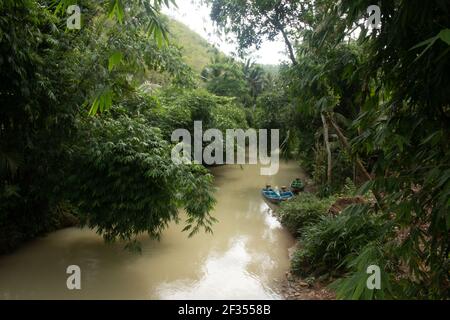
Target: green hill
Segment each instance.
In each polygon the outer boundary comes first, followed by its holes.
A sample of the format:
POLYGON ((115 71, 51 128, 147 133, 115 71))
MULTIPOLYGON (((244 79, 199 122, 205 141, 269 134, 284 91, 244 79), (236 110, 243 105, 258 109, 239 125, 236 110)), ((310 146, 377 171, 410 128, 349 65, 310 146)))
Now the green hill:
POLYGON ((182 23, 168 17, 168 25, 171 36, 175 43, 182 47, 184 60, 194 70, 200 74, 206 65, 210 63, 211 59, 214 55, 214 52, 218 50, 206 41, 206 40, 187 26, 182 23))
MULTIPOLYGON (((178 21, 168 17, 167 17, 166 23, 167 23, 172 40, 182 48, 183 57, 185 62, 195 71, 200 74, 203 70, 211 61, 218 49, 211 45, 208 41, 184 24, 178 21)), ((279 65, 261 65, 266 72, 273 75, 277 74, 279 70, 279 65)))

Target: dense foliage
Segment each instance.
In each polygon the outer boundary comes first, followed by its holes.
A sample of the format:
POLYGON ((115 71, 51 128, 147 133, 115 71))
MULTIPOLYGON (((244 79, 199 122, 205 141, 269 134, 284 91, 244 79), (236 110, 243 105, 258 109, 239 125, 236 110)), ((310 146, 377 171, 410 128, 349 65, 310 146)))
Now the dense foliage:
POLYGON ((311 224, 315 224, 328 214, 328 210, 335 200, 334 198, 328 198, 320 199, 314 195, 309 193, 301 194, 292 201, 287 202, 282 205, 279 213, 280 215, 281 221, 292 233, 300 235, 305 227, 311 224))
POLYGON ((183 128, 190 130, 192 137, 194 133, 194 121, 202 121, 202 126, 204 131, 212 128, 216 128, 225 131, 226 129, 243 128, 247 127, 244 109, 236 104, 231 98, 217 96, 210 93, 204 89, 182 90, 175 88, 171 88, 160 92, 154 96, 154 100, 155 108, 140 110, 139 112, 144 114, 154 125, 160 127, 165 137, 169 139, 174 129, 183 128))
POLYGON ((167 132, 175 127, 191 127, 194 121, 206 115, 217 122, 223 122, 232 127, 246 125, 245 114, 230 101, 194 89, 196 85, 194 73, 184 62, 177 46, 167 42, 167 30, 159 14, 161 6, 170 3, 166 1, 121 1, 79 2, 83 10, 82 28, 78 30, 66 30, 66 9, 71 1, 0 1, 2 15, 0 22, 0 65, 2 77, 0 92, 0 252, 9 251, 21 242, 60 226, 61 212, 71 211, 81 223, 94 229, 109 241, 120 240, 131 241, 142 232, 156 238, 171 220, 179 221, 178 211, 182 209, 187 215, 186 230, 193 234, 201 229, 212 231, 211 226, 215 219, 209 215, 214 204, 212 178, 202 166, 175 166, 170 158, 171 142, 167 132), (191 108, 192 112, 177 123, 172 121, 173 111, 191 108), (159 96, 155 90, 162 86, 164 90, 159 96))
MULTIPOLYGON (((450 159, 449 145, 450 135, 449 67, 450 61, 450 7, 448 1, 366 1, 256 1, 212 0, 211 16, 225 32, 236 32, 242 50, 258 44, 265 37, 284 36, 291 62, 282 68, 278 92, 286 92, 286 98, 303 119, 297 122, 296 139, 298 157, 314 178, 321 197, 340 192, 348 178, 361 187, 360 194, 369 193, 369 204, 354 206, 351 214, 345 210, 339 217, 327 217, 303 230, 293 267, 299 271, 315 270, 329 274, 338 269, 342 278, 334 286, 340 298, 445 298, 449 295, 450 159), (380 265, 384 285, 381 291, 366 290, 366 268, 372 264, 380 265), (367 8, 375 3, 381 7, 381 30, 369 29, 365 22, 368 17, 367 8), (302 13, 293 18, 291 9, 302 13)), ((284 221, 293 221, 304 213, 304 207, 291 210, 290 218, 284 217, 284 221)), ((273 113, 281 112, 283 106, 278 105, 273 113)))
POLYGON ((302 228, 300 237, 301 249, 296 251, 293 258, 293 271, 302 275, 308 275, 339 274, 343 267, 342 261, 349 255, 358 255, 363 247, 372 241, 378 238, 383 231, 382 224, 376 216, 363 214, 358 210, 350 207, 341 214, 335 218, 327 215, 322 216, 319 221, 302 228))
POLYGON ((213 219, 208 214, 214 204, 212 178, 200 165, 175 165, 170 158, 171 147, 169 143, 163 139, 158 128, 151 127, 144 117, 134 117, 124 114, 113 118, 106 116, 84 119, 84 123, 80 125, 82 144, 72 148, 73 167, 65 189, 70 192, 66 195, 79 208, 81 223, 95 229, 111 242, 116 239, 129 240, 135 235, 145 232, 156 239, 171 220, 178 220, 178 208, 184 208, 193 231, 197 231, 199 226, 203 226, 210 232, 213 219))
POLYGON ((58 34, 51 31, 56 20, 47 12, 43 10, 33 1, 1 1, 0 5, 2 16, 0 20, 0 64, 2 79, 0 85, 0 250, 5 251, 16 245, 26 238, 35 236, 51 227, 51 201, 48 195, 52 193, 52 185, 58 178, 59 169, 58 164, 62 156, 60 149, 65 140, 72 137, 75 125, 74 121, 78 106, 65 106, 59 102, 71 100, 70 90, 60 85, 60 78, 64 73, 59 67, 59 62, 56 58, 62 50, 58 45, 58 34))

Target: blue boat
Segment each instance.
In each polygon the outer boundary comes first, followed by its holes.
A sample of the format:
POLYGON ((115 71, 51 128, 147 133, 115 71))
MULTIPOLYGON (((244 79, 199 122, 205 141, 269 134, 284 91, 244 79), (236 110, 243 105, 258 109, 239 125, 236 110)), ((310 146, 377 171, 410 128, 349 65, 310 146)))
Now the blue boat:
POLYGON ((272 203, 277 204, 281 203, 282 201, 286 201, 294 197, 294 193, 283 188, 281 192, 278 192, 274 191, 270 186, 263 189, 262 190, 262 194, 264 198, 268 201, 272 203))
POLYGON ((279 204, 282 200, 280 195, 273 190, 271 189, 262 189, 262 194, 264 198, 270 202, 275 204, 279 204))
POLYGON ((290 191, 283 191, 285 192, 281 192, 280 195, 281 200, 284 201, 288 200, 294 197, 294 193, 290 191))

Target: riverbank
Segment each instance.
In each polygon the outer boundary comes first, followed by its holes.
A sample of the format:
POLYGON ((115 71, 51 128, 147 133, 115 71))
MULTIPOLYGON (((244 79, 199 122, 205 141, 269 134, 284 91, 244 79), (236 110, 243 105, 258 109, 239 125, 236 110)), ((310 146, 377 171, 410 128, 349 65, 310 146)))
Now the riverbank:
POLYGON ((365 239, 366 235, 374 234, 379 226, 373 217, 351 215, 352 206, 359 206, 374 202, 369 198, 358 196, 348 196, 353 192, 346 192, 349 194, 338 194, 324 198, 320 198, 311 193, 306 192, 300 194, 290 201, 283 203, 275 211, 278 218, 285 227, 298 239, 297 245, 290 251, 291 273, 287 274, 284 290, 284 294, 287 299, 335 299, 335 293, 327 287, 335 280, 345 275, 345 269, 343 265, 342 257, 352 252, 358 248, 358 242, 353 239, 365 239), (349 227, 343 226, 342 221, 346 222, 349 217, 357 220, 349 227), (344 211, 349 208, 348 212, 344 211))
POLYGON ((327 288, 327 284, 317 281, 313 279, 305 279, 295 276, 290 272, 286 272, 286 279, 282 287, 282 293, 285 300, 334 300, 336 297, 334 293, 327 288))
MULTIPOLYGON (((320 281, 312 277, 308 278, 299 277, 290 270, 285 273, 285 279, 282 281, 280 290, 284 300, 332 300, 336 299, 335 293, 327 287, 329 282, 320 281)), ((291 262, 291 270, 292 268, 292 261, 294 252, 298 250, 299 242, 297 240, 295 245, 289 250, 289 258, 291 262)), ((276 215, 276 208, 272 208, 276 217, 280 220, 280 217, 276 215)), ((293 234, 294 238, 297 235, 293 234)))
POLYGON ((29 221, 25 219, 18 219, 18 221, 9 221, 11 220, 1 221, 4 223, 0 227, 0 256, 13 253, 28 243, 38 239, 56 231, 67 228, 74 227, 79 225, 79 220, 74 213, 70 209, 64 205, 59 205, 49 211, 45 222, 36 222, 30 225, 29 221))

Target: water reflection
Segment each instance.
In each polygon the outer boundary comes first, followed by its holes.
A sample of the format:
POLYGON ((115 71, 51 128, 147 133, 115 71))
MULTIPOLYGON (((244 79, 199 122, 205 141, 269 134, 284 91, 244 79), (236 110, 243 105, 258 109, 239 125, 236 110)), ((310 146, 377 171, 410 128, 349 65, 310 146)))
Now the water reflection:
POLYGON ((263 214, 264 212, 264 220, 266 224, 269 228, 271 230, 277 229, 281 229, 282 227, 281 223, 280 222, 276 216, 274 214, 272 210, 267 204, 263 203, 260 210, 263 214))
POLYGON ((265 269, 273 268, 275 264, 273 260, 267 255, 258 256, 251 252, 247 246, 248 238, 244 237, 239 237, 231 240, 230 247, 225 253, 214 252, 210 254, 204 263, 202 269, 202 275, 200 279, 196 281, 190 280, 179 280, 169 283, 163 283, 157 288, 159 298, 164 299, 245 299, 280 299, 279 295, 265 285, 258 275, 252 272, 250 262, 257 263, 265 269))

